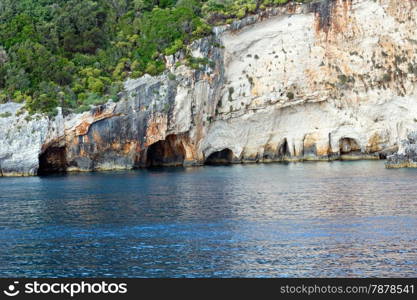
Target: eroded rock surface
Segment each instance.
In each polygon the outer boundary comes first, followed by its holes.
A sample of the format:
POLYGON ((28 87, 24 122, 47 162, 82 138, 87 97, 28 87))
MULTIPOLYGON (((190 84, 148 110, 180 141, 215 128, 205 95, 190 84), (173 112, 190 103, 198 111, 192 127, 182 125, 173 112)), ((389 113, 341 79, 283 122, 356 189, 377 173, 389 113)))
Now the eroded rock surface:
POLYGON ((407 139, 401 142, 399 151, 396 154, 389 156, 386 162, 386 168, 417 168, 417 132, 411 132, 407 137, 407 139))
POLYGON ((184 52, 166 58, 167 72, 157 77, 146 75, 139 79, 126 81, 123 99, 117 103, 111 102, 80 115, 57 116, 53 121, 37 116, 28 121, 25 113, 18 115, 20 104, 0 105, 0 113, 11 112, 0 119, 0 175, 30 175, 51 171, 80 171, 126 169, 149 166, 194 164, 346 159, 380 159, 395 153, 409 133, 417 130, 417 4, 414 0, 327 0, 308 4, 292 4, 268 10, 229 25, 214 28, 214 36, 194 42, 189 48, 194 57, 207 58, 209 62, 196 71, 183 64, 184 52))
POLYGON ((39 167, 39 156, 43 147, 48 144, 51 139, 55 139, 63 135, 63 121, 61 113, 53 120, 40 116, 30 117, 22 108, 22 104, 10 103, 0 105, 0 176, 28 176, 37 174, 39 167))

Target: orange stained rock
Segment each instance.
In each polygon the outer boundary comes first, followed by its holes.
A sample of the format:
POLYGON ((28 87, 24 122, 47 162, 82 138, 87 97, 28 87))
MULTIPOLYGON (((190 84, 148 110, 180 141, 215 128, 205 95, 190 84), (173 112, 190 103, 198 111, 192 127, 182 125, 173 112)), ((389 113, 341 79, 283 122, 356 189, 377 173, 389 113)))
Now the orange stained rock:
POLYGON ((111 112, 103 110, 97 110, 93 115, 93 116, 89 115, 85 117, 81 123, 75 127, 75 132, 76 136, 82 136, 88 134, 89 129, 91 125, 99 121, 116 116, 120 115, 118 114, 114 114, 111 110, 111 112))
POLYGON ((130 153, 131 152, 136 150, 137 148, 137 142, 133 141, 127 141, 123 146, 123 153, 126 154, 130 153))
POLYGON ((382 150, 381 144, 383 141, 382 137, 377 133, 374 133, 368 141, 367 150, 367 151, 371 153, 377 152, 382 150))
POLYGON ((148 124, 146 134, 145 147, 147 147, 159 141, 160 140, 164 140, 166 135, 167 129, 167 116, 165 115, 157 115, 153 117, 148 121, 148 124))
POLYGON ((78 125, 75 129, 75 132, 76 136, 85 135, 88 133, 89 128, 91 124, 89 122, 85 121, 82 122, 82 123, 78 125))

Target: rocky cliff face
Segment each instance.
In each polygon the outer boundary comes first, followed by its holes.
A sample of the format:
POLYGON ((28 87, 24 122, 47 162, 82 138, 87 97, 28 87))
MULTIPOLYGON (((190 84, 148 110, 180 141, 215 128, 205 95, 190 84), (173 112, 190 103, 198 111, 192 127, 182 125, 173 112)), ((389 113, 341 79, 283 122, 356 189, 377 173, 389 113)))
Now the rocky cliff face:
POLYGON ((387 168, 417 168, 417 132, 410 132, 406 140, 401 141, 398 152, 392 155, 388 156, 387 160, 385 164, 387 168))
POLYGON ((214 36, 196 42, 188 48, 194 58, 203 58, 198 71, 183 64, 184 52, 166 58, 168 72, 158 77, 147 76, 126 82, 123 98, 119 103, 109 103, 81 115, 57 116, 54 121, 39 117, 30 119, 25 113, 19 114, 19 104, 0 105, 0 175, 31 175, 46 172, 104 170, 166 165, 189 165, 193 164, 346 159, 379 159, 397 151, 401 141, 417 127, 417 0, 327 0, 303 5, 293 4, 270 10, 223 27, 214 28, 214 36))

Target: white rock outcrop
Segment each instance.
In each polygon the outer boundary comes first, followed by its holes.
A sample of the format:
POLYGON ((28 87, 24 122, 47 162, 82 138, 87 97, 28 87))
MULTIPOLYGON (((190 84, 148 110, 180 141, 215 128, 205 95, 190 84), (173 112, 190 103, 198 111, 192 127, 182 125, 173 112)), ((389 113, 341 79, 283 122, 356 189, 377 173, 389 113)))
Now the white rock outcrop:
POLYGON ((304 9, 298 13, 279 15, 243 28, 237 31, 226 31, 220 36, 224 47, 224 76, 219 113, 200 146, 206 157, 214 151, 229 148, 237 158, 245 160, 261 160, 270 158, 270 153, 286 140, 292 159, 316 159, 339 158, 344 140, 351 139, 356 142, 363 157, 395 150, 400 141, 417 126, 417 62, 417 6, 415 1, 376 1, 359 0, 322 1, 320 9, 306 14, 304 9))

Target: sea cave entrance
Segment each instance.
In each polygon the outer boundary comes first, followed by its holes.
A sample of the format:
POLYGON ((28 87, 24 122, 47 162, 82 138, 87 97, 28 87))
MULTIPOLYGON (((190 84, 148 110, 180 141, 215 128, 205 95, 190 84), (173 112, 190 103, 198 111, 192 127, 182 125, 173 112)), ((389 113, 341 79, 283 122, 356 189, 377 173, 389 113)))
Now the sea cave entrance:
POLYGON ((61 173, 66 172, 67 167, 66 152, 66 147, 48 147, 39 157, 39 164, 38 175, 45 175, 53 173, 61 173))
POLYGON ((279 158, 290 157, 291 155, 288 144, 286 137, 282 142, 278 148, 278 150, 277 154, 279 158))
POLYGON ((356 154, 360 153, 361 148, 360 147, 356 140, 352 138, 341 138, 339 142, 340 154, 341 155, 349 155, 356 154))
POLYGON ((209 157, 205 160, 205 164, 208 165, 227 165, 232 163, 233 157, 233 152, 229 149, 227 148, 220 151, 215 152, 208 156, 209 157))
POLYGON ((288 143, 286 138, 284 138, 276 147, 268 145, 265 146, 264 153, 263 157, 264 161, 282 161, 291 156, 291 155, 288 143))
POLYGON ((148 147, 147 154, 146 167, 176 166, 182 166, 184 162, 185 156, 185 150, 183 145, 181 141, 177 135, 169 135, 163 140, 157 142, 148 147))

